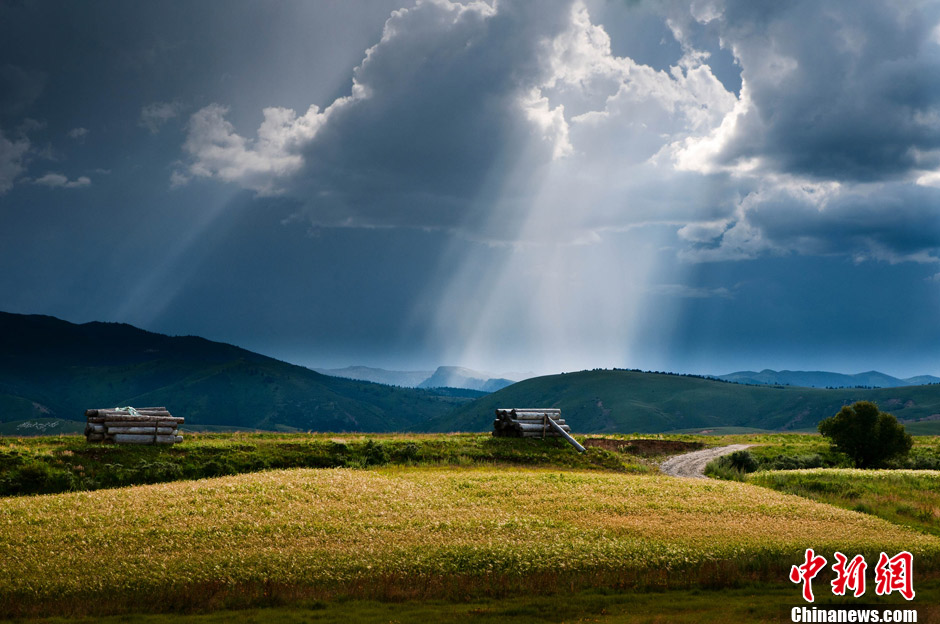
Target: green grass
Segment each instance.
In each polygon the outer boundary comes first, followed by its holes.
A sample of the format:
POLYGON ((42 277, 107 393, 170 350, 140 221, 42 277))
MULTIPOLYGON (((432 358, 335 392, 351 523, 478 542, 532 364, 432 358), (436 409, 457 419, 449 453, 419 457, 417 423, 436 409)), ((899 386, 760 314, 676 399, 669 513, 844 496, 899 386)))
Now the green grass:
POLYGON ((496 465, 539 466, 641 473, 657 471, 652 462, 631 455, 591 448, 582 456, 562 440, 496 438, 487 434, 422 435, 416 434, 380 434, 370 435, 242 433, 226 434, 185 434, 183 443, 171 446, 106 445, 86 443, 83 436, 66 436, 27 438, 0 438, 0 496, 89 490, 229 475, 281 468, 363 468, 381 465, 496 465))
POLYGON ((812 470, 759 472, 748 475, 747 482, 757 485, 885 519, 895 524, 911 528, 940 537, 940 471, 829 469, 812 470))
POLYGON ((923 579, 940 573, 940 540, 875 518, 747 484, 597 472, 510 468, 390 468, 367 470, 283 470, 202 480, 88 492, 0 499, 0 616, 208 610, 347 598, 391 600, 499 598, 605 588, 640 591, 744 586, 753 582, 781 582, 809 544, 824 554, 839 550, 877 558, 878 551, 912 551, 923 579))
MULTIPOLYGON (((795 586, 789 585, 756 585, 743 588, 708 590, 673 590, 665 592, 627 592, 604 590, 587 590, 555 594, 489 599, 485 598, 454 602, 438 600, 387 602, 355 599, 235 611, 225 610, 209 613, 128 615, 87 618, 82 617, 65 620, 73 624, 98 623, 107 624, 217 624, 236 621, 248 624, 347 624, 351 622, 396 622, 400 624, 461 623, 498 624, 504 622, 542 624, 569 622, 596 622, 604 624, 707 623, 747 622, 753 624, 790 622, 789 609, 799 605, 795 586)), ((835 599, 831 596, 818 595, 816 605, 839 604, 891 604, 901 608, 917 608, 920 622, 930 622, 940 620, 940 581, 928 580, 917 584, 915 602, 905 605, 895 597, 888 599, 872 596, 862 599, 835 599)), ((52 624, 63 620, 53 618, 45 621, 52 624)))
MULTIPOLYGON (((592 447, 582 456, 561 440, 495 438, 488 434, 329 434, 240 432, 236 433, 187 433, 183 443, 171 447, 87 444, 81 436, 48 436, 24 438, 0 438, 0 496, 88 490, 246 473, 279 468, 362 468, 380 465, 443 465, 462 466, 485 465, 535 466, 637 473, 656 473, 658 457, 648 458, 592 447)), ((716 436, 690 435, 604 435, 617 441, 636 438, 698 442, 710 446, 740 443, 755 445, 750 449, 761 469, 850 466, 846 457, 829 451, 827 442, 821 436, 777 433, 716 436)), ((940 465, 940 445, 937 438, 917 437, 911 459, 902 466, 928 468, 940 465)))

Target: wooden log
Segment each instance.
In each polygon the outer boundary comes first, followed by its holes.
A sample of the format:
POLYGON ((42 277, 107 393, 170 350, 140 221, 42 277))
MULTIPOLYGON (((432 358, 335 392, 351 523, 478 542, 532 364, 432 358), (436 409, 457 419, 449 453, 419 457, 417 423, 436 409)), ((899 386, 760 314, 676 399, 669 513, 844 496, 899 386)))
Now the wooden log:
MULTIPOLYGON (((516 423, 515 427, 517 430, 525 432, 530 431, 536 431, 540 432, 547 428, 541 424, 525 423, 516 423)), ((566 425, 558 425, 561 429, 566 431, 570 431, 570 428, 566 425)), ((555 421, 551 421, 552 423, 555 421)))
POLYGON ((536 420, 541 421, 547 417, 556 421, 561 419, 561 414, 550 414, 548 413, 544 414, 524 413, 522 414, 517 414, 512 416, 511 419, 519 421, 531 421, 536 420))
POLYGON ((164 435, 155 435, 121 434, 116 434, 113 436, 115 444, 142 444, 165 443, 174 443, 182 441, 182 436, 164 435))
POLYGON ((168 412, 140 412, 133 414, 127 412, 115 411, 109 411, 99 410, 96 416, 98 417, 115 418, 172 418, 173 416, 168 412))
POLYGON ((560 414, 561 412, 560 408, 512 408, 512 411, 517 414, 526 413, 547 413, 560 414))
POLYGON ((104 440, 104 434, 92 433, 87 435, 86 436, 86 441, 91 442, 99 442, 104 440))
POLYGON ((152 422, 169 422, 178 424, 182 424, 186 420, 182 417, 152 416, 133 416, 124 414, 122 415, 111 415, 103 420, 105 423, 116 422, 143 422, 147 423, 152 422))
MULTIPOLYGON (((521 419, 508 419, 502 421, 504 422, 514 423, 533 424, 543 424, 545 418, 525 418, 521 419)), ((559 424, 566 424, 566 420, 559 418, 555 419, 550 419, 559 424)))
POLYGON ((155 435, 175 435, 174 433, 175 429, 170 427, 108 427, 107 433, 112 434, 132 434, 155 435))

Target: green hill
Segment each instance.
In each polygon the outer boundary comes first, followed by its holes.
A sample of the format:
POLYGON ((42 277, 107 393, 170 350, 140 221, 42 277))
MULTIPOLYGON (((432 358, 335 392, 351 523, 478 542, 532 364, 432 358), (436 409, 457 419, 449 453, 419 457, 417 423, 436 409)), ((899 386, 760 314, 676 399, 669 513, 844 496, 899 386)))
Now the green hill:
POLYGON ((680 430, 699 430, 720 427, 741 427, 785 431, 814 429, 819 420, 833 415, 844 405, 860 400, 874 400, 883 410, 892 412, 901 420, 916 420, 940 413, 940 385, 874 389, 843 388, 834 390, 792 387, 740 385, 699 377, 617 370, 596 370, 533 378, 520 382, 457 409, 454 413, 429 421, 423 429, 430 431, 477 431, 491 428, 494 408, 500 407, 559 407, 574 431, 579 433, 638 432, 652 433, 680 430))
POLYGON ((0 313, 0 423, 48 417, 83 421, 85 408, 124 405, 166 405, 173 414, 185 417, 189 425, 329 431, 402 431, 440 416, 471 400, 465 393, 407 389, 327 376, 230 345, 193 337, 169 337, 122 324, 96 322, 78 325, 51 317, 0 313))

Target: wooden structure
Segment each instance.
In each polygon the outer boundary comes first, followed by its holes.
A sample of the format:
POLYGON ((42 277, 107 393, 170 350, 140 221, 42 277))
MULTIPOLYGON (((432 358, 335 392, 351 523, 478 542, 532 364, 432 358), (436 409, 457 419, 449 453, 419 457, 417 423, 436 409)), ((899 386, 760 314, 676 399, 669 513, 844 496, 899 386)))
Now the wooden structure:
POLYGON ((116 408, 92 409, 86 410, 87 424, 85 430, 86 440, 91 443, 144 444, 171 444, 182 442, 183 438, 179 433, 178 428, 185 420, 181 417, 173 417, 165 407, 148 407, 142 408, 118 407, 116 408))
POLYGON ((561 416, 561 410, 556 408, 497 408, 493 435, 499 437, 563 437, 580 452, 585 452, 585 448, 570 436, 570 428, 561 416))

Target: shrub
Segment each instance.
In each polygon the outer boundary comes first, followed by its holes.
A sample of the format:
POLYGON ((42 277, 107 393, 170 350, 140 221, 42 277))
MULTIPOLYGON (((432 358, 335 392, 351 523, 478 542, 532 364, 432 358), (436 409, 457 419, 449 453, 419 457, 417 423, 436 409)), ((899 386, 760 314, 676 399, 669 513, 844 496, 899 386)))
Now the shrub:
POLYGON ((889 459, 907 456, 913 444, 912 438, 893 415, 879 411, 877 405, 868 401, 861 401, 849 406, 845 406, 834 416, 821 421, 818 426, 820 433, 829 439, 833 448, 851 457, 857 468, 868 468, 880 465, 889 459))

